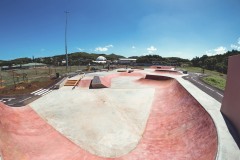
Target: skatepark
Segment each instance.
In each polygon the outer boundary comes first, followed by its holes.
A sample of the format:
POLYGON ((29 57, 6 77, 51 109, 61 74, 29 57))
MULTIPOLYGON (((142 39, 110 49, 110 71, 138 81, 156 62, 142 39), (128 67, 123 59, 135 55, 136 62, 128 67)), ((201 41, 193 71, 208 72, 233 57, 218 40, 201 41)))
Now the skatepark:
POLYGON ((152 67, 144 70, 134 69, 121 69, 110 71, 97 72, 85 74, 81 74, 63 81, 61 87, 25 106, 16 108, 7 106, 1 102, 0 107, 0 153, 3 160, 14 160, 18 159, 31 160, 41 160, 45 159, 52 160, 93 160, 102 159, 135 160, 146 159, 150 160, 195 159, 209 160, 218 159, 240 159, 239 149, 229 132, 220 111, 221 104, 189 82, 183 79, 184 74, 167 67, 161 69, 152 67))

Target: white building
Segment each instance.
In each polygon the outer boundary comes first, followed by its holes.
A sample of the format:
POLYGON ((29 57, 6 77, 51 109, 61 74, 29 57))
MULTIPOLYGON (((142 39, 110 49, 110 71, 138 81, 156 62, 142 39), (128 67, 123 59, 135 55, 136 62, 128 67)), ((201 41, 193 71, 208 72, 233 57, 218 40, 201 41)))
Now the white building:
POLYGON ((137 59, 124 58, 120 58, 118 61, 119 64, 130 65, 131 65, 135 64, 137 59))
POLYGON ((95 63, 106 63, 107 61, 108 60, 104 57, 102 56, 98 56, 100 57, 97 57, 96 61, 92 61, 95 63))

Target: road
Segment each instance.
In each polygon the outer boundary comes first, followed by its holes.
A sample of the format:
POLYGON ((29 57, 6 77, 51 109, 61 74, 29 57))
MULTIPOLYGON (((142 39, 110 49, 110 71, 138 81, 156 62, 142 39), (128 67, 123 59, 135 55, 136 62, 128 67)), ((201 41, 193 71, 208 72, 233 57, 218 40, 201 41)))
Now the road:
POLYGON ((212 86, 207 84, 201 80, 201 77, 205 76, 204 75, 200 73, 190 73, 192 72, 188 73, 188 76, 183 77, 184 79, 189 81, 199 88, 200 89, 215 99, 221 103, 224 95, 224 91, 221 90, 212 86))

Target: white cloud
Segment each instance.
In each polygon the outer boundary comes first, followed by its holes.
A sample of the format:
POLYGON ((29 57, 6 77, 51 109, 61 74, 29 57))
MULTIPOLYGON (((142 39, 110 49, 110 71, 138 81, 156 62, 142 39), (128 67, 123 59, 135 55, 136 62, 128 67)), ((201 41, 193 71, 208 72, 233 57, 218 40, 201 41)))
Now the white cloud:
POLYGON ((238 38, 238 40, 237 44, 231 44, 231 46, 230 46, 232 49, 240 51, 240 38, 238 38))
POLYGON ((142 53, 141 56, 145 56, 150 54, 149 53, 142 53))
POLYGON ((213 53, 213 50, 209 50, 204 53, 209 56, 215 55, 213 53))
POLYGON ((77 48, 77 50, 82 51, 85 49, 79 48, 77 48))
POLYGON ((132 49, 135 49, 137 47, 133 46, 132 45, 132 49))
MULTIPOLYGON (((223 54, 227 52, 227 48, 223 46, 219 46, 218 48, 206 51, 205 54, 208 54, 206 55, 211 56, 219 54, 223 54)), ((237 41, 237 43, 233 44, 230 45, 230 47, 231 49, 240 51, 240 36, 237 41)))
POLYGON ((236 44, 231 44, 231 48, 235 50, 239 50, 240 52, 240 46, 234 45, 236 44))
POLYGON ((94 50, 97 51, 103 52, 108 51, 109 48, 113 48, 113 45, 109 44, 111 45, 108 45, 104 47, 98 47, 94 50))
POLYGON ((206 55, 211 56, 219 54, 223 54, 227 52, 227 51, 226 47, 221 46, 215 49, 206 51, 205 54, 208 54, 206 55))
POLYGON ((148 53, 150 54, 156 51, 158 51, 156 50, 158 49, 153 46, 149 46, 151 47, 147 48, 148 53))
POLYGON ((108 48, 104 47, 98 47, 94 50, 96 51, 105 52, 103 51, 108 51, 108 48))
POLYGON ((104 46, 107 48, 113 48, 113 45, 109 44, 111 45, 104 46))
POLYGON ((227 52, 227 49, 225 47, 221 46, 219 47, 215 49, 214 48, 215 54, 223 54, 227 52))

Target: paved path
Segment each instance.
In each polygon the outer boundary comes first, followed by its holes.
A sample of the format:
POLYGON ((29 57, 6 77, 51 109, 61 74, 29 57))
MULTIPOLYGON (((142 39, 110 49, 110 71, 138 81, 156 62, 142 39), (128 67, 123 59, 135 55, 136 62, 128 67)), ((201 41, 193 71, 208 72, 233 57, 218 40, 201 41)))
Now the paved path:
POLYGON ((221 90, 211 86, 212 85, 209 85, 202 81, 200 78, 204 76, 203 75, 199 73, 191 73, 191 71, 188 75, 188 76, 183 77, 184 79, 189 81, 199 88, 200 89, 215 99, 221 103, 224 95, 224 91, 221 90))

